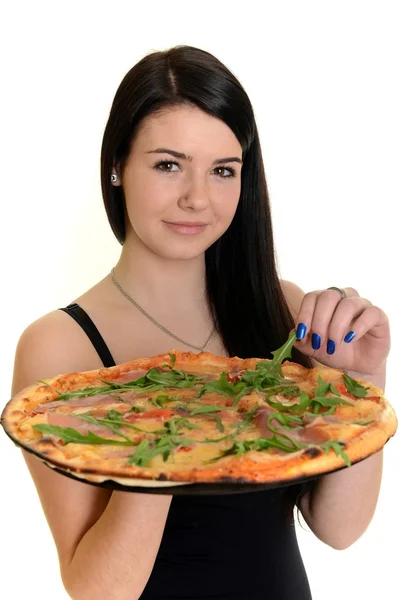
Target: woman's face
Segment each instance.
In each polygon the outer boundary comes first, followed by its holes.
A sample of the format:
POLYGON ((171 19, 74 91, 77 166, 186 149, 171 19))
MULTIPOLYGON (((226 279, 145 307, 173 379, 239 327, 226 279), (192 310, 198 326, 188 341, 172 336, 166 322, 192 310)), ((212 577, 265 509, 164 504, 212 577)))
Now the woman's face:
POLYGON ((171 259, 190 259, 198 256, 214 243, 228 228, 234 216, 240 196, 241 184, 242 149, 236 137, 226 124, 197 108, 185 107, 175 107, 149 117, 142 122, 134 141, 120 180, 126 201, 127 223, 127 239, 132 236, 158 255, 171 259))

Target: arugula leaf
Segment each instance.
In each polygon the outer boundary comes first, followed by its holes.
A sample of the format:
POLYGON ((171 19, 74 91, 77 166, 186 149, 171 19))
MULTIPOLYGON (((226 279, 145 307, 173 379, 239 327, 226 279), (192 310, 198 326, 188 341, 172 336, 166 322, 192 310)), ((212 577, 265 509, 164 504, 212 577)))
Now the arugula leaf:
MULTIPOLYGON (((291 424, 295 424, 299 426, 303 426, 303 419, 299 416, 291 415, 278 412, 273 412, 268 417, 267 426, 272 432, 277 432, 276 428, 274 428, 271 424, 274 419, 279 423, 286 428, 293 429, 291 424)), ((298 429, 298 427, 295 428, 298 429)))
POLYGON ((225 409, 223 408, 209 404, 205 404, 201 406, 194 409, 190 412, 190 416, 194 416, 198 414, 208 414, 216 412, 220 412, 225 409))
POLYGON ((58 397, 54 400, 59 401, 65 401, 71 398, 86 397, 97 395, 113 395, 113 392, 125 392, 134 391, 138 394, 143 393, 147 393, 163 389, 163 385, 147 381, 145 376, 134 381, 121 384, 110 382, 105 386, 89 388, 86 388, 62 394, 58 392, 58 397))
POLYGON ((173 417, 164 422, 164 428, 167 430, 168 434, 175 435, 179 433, 182 428, 186 428, 190 430, 195 429, 202 429, 197 424, 192 423, 187 419, 183 417, 173 417))
POLYGON ((82 435, 76 430, 71 427, 65 428, 58 426, 46 424, 37 424, 32 427, 42 433, 59 436, 66 444, 70 443, 89 444, 97 444, 120 445, 127 446, 136 445, 138 442, 128 441, 121 441, 102 438, 91 432, 86 435, 82 435))
POLYGON ((215 392, 226 396, 235 398, 232 407, 234 408, 243 396, 255 390, 265 393, 271 393, 272 389, 279 390, 289 395, 297 395, 299 387, 294 385, 283 376, 281 364, 284 359, 291 357, 291 351, 296 339, 295 332, 292 332, 283 346, 272 353, 274 359, 265 361, 258 362, 255 370, 246 370, 239 382, 231 382, 227 380, 227 374, 224 372, 220 375, 219 379, 205 383, 198 393, 198 398, 207 392, 215 392))
POLYGON ((315 390, 315 396, 324 396, 329 392, 330 392, 337 396, 340 396, 340 393, 334 385, 335 384, 329 383, 324 381, 320 375, 318 378, 318 386, 315 390))
POLYGON ((63 401, 68 400, 71 398, 84 397, 98 395, 96 394, 103 395, 107 395, 111 388, 108 384, 107 386, 97 387, 90 387, 75 391, 62 394, 57 391, 58 395, 59 394, 55 401, 63 401))
POLYGON ((219 417, 215 417, 216 422, 218 431, 220 431, 222 434, 225 430, 224 425, 219 417))
POLYGON ((164 395, 158 395, 155 399, 150 402, 159 408, 163 408, 165 407, 167 403, 177 401, 182 397, 180 396, 169 396, 166 394, 162 394, 164 395))
POLYGON ((178 387, 183 388, 188 387, 192 387, 201 381, 201 377, 186 373, 181 370, 177 371, 167 365, 170 370, 166 372, 162 372, 158 368, 154 367, 148 371, 145 375, 133 381, 122 383, 102 381, 105 385, 97 387, 91 387, 63 394, 59 393, 57 400, 67 400, 71 398, 98 395, 107 395, 113 392, 136 391, 138 394, 152 392, 164 389, 166 387, 178 387))
POLYGON ((109 411, 107 418, 99 418, 92 416, 90 412, 72 415, 97 425, 103 425, 109 428, 110 430, 124 438, 129 439, 126 436, 119 432, 119 428, 123 425, 125 427, 132 429, 136 431, 147 433, 153 433, 126 422, 120 418, 120 412, 117 419, 112 419, 108 418, 109 414, 118 411, 109 411))
POLYGON ((246 387, 246 384, 241 381, 237 382, 230 382, 227 380, 227 376, 226 372, 222 372, 219 379, 210 381, 205 383, 199 391, 196 397, 201 397, 205 392, 217 393, 222 394, 231 398, 236 396, 242 389, 246 387))
POLYGON ((269 362, 261 362, 256 364, 256 370, 249 370, 244 373, 240 382, 247 384, 249 391, 256 390, 263 391, 278 384, 282 385, 283 381, 284 381, 279 374, 270 370, 271 361, 269 362))
POLYGON ((215 457, 206 462, 211 463, 221 458, 231 454, 234 454, 239 456, 249 451, 260 451, 272 448, 277 448, 289 452, 294 452, 302 448, 306 447, 306 445, 297 443, 293 440, 282 434, 278 433, 270 438, 265 438, 261 437, 254 440, 239 441, 235 440, 231 446, 216 457, 215 457))
POLYGON ((235 430, 235 434, 240 433, 243 429, 247 428, 252 421, 255 413, 259 407, 256 405, 254 408, 247 412, 241 421, 232 424, 231 427, 235 430))
POLYGON ((136 413, 136 412, 140 413, 145 412, 146 409, 142 407, 138 406, 133 406, 126 412, 128 413, 132 412, 136 413))
POLYGON ((351 466, 351 462, 348 456, 344 451, 343 448, 346 445, 342 442, 336 441, 327 441, 320 445, 320 447, 326 452, 324 453, 328 454, 331 448, 335 453, 338 457, 340 455, 343 459, 346 465, 346 466, 350 467, 351 466))
POLYGON ((282 362, 287 358, 291 358, 292 354, 292 349, 296 340, 296 334, 294 330, 290 334, 287 340, 281 347, 276 350, 272 352, 273 358, 270 365, 270 371, 276 371, 281 377, 283 374, 281 367, 282 362))
POLYGON ((248 370, 242 377, 241 382, 247 384, 246 393, 256 390, 262 393, 270 395, 273 393, 277 393, 281 392, 288 395, 296 395, 299 390, 298 386, 294 386, 291 381, 284 378, 276 372, 270 370, 271 361, 267 362, 261 362, 257 364, 255 371, 248 370))
POLYGON ((330 408, 335 407, 340 404, 352 405, 352 403, 340 397, 315 396, 314 398, 310 398, 306 392, 302 391, 300 395, 300 402, 292 405, 283 405, 282 403, 273 401, 268 398, 266 400, 269 405, 277 411, 293 413, 305 411, 305 409, 309 409, 316 414, 318 413, 321 406, 330 408))
POLYGON ((171 369, 169 372, 160 372, 157 368, 153 367, 144 377, 151 382, 157 383, 167 387, 177 387, 181 388, 192 387, 197 383, 201 381, 201 377, 184 372, 185 371, 171 369))
POLYGON ((144 466, 148 460, 148 448, 150 444, 149 440, 143 439, 139 444, 136 449, 135 453, 130 455, 128 461, 128 465, 135 464, 139 466, 144 466))
POLYGON ((302 448, 306 447, 306 445, 298 443, 293 440, 288 436, 281 433, 277 433, 271 438, 265 438, 261 437, 254 440, 252 449, 257 451, 266 449, 272 447, 278 448, 287 452, 294 452, 302 448))
POLYGON ((139 466, 146 466, 151 459, 158 455, 162 455, 165 462, 168 458, 170 453, 179 446, 188 446, 192 444, 193 440, 182 438, 179 436, 167 435, 151 441, 147 440, 143 440, 138 446, 135 452, 129 456, 128 465, 135 464, 139 466))
POLYGON ((355 380, 346 374, 342 375, 344 382, 345 386, 348 392, 358 398, 362 398, 366 397, 368 388, 366 388, 360 384, 355 380))
POLYGON ((120 421, 121 423, 121 425, 124 421, 122 414, 115 410, 110 410, 107 414, 107 419, 115 421, 120 421))
POLYGON ((120 432, 120 428, 124 423, 122 415, 118 412, 114 410, 110 410, 108 413, 106 418, 97 418, 91 415, 91 413, 82 413, 74 416, 82 419, 94 424, 99 425, 103 425, 111 430, 115 434, 123 438, 128 441, 130 441, 130 438, 120 432))

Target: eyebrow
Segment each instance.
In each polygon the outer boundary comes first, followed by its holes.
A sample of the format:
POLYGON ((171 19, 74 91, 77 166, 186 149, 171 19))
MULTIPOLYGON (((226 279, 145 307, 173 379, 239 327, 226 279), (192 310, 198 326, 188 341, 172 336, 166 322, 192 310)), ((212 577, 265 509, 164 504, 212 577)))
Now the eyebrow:
MULTIPOLYGON (((178 152, 171 149, 163 148, 156 148, 158 149, 148 151, 145 153, 166 153, 171 155, 177 158, 192 161, 194 157, 188 156, 183 153, 178 152)), ((228 162, 236 162, 242 164, 243 161, 238 157, 229 157, 225 158, 216 159, 212 164, 220 164, 228 162)))

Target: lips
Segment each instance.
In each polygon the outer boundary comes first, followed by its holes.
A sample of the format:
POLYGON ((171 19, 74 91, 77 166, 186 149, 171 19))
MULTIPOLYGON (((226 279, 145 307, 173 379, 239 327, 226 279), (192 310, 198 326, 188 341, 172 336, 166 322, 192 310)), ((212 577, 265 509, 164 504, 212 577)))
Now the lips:
POLYGON ((164 222, 168 228, 180 234, 193 235, 203 232, 207 225, 206 223, 202 222, 194 222, 183 221, 179 222, 164 222))
POLYGON ((181 221, 177 222, 166 222, 167 224, 180 226, 193 227, 204 226, 207 224, 204 222, 194 222, 184 221, 181 221))

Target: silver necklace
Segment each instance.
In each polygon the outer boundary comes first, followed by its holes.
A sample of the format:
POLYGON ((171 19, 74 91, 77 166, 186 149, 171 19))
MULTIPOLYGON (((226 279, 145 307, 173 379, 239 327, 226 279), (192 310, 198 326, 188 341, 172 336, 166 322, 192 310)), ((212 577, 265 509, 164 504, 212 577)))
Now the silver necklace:
POLYGON ((213 328, 209 336, 203 346, 199 347, 189 343, 180 338, 171 332, 152 317, 123 289, 116 279, 114 275, 114 268, 110 271, 110 275, 114 284, 125 297, 146 317, 155 325, 160 329, 176 340, 186 345, 202 352, 203 352, 206 347, 215 333, 215 329, 213 328))

